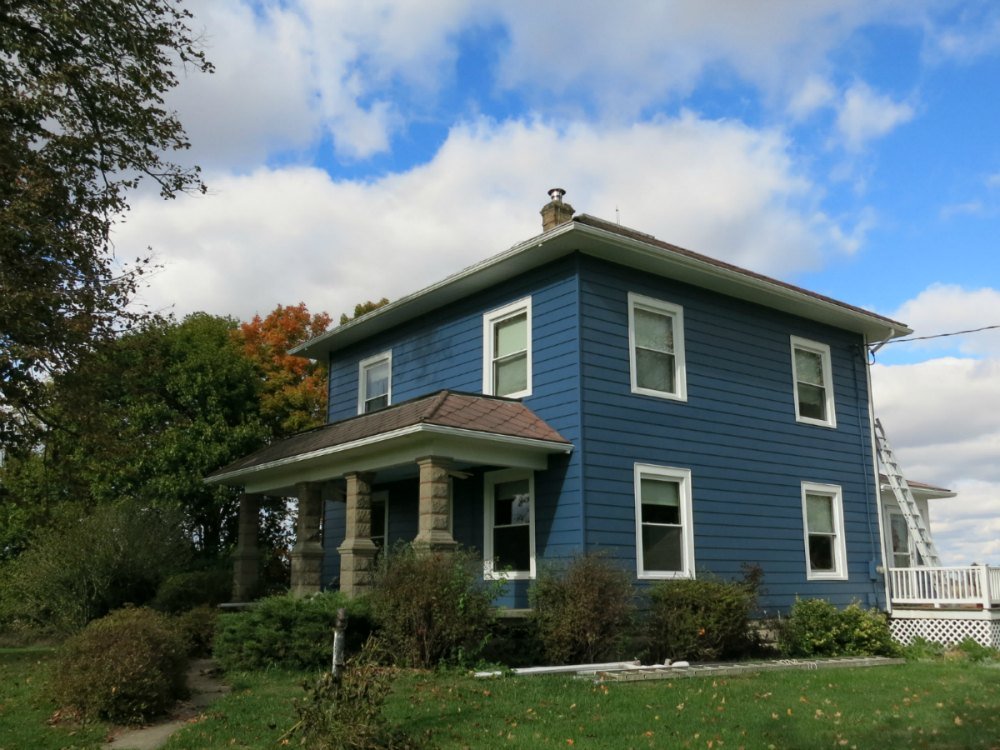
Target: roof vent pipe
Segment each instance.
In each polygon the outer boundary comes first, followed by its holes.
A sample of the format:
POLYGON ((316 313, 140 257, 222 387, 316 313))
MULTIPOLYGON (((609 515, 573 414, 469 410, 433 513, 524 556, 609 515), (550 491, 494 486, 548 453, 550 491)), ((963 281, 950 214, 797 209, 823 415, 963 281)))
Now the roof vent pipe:
POLYGON ((541 210, 542 221, 543 225, 543 231, 548 231, 564 223, 571 221, 574 213, 574 209, 570 204, 563 202, 563 197, 567 191, 561 188, 554 188, 547 191, 551 201, 545 205, 541 210))

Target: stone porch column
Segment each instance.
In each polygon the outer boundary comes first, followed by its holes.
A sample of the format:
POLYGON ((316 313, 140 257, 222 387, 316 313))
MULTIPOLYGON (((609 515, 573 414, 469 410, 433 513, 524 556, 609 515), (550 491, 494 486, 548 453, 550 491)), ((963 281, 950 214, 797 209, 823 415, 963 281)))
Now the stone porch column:
POLYGON ((323 551, 320 527, 322 508, 321 485, 317 483, 300 483, 295 486, 298 498, 298 509, 296 525, 296 540, 291 553, 291 593, 295 596, 304 596, 321 591, 323 551))
POLYGON ((413 542, 413 547, 419 551, 453 550, 457 546, 450 529, 450 521, 452 500, 449 474, 450 462, 445 458, 431 456, 417 459, 419 470, 419 512, 418 533, 413 542))
POLYGON ((233 581, 232 602, 248 602, 258 593, 259 583, 259 564, 260 556, 258 546, 258 539, 260 496, 255 494, 242 494, 239 501, 238 542, 233 557, 233 581))
POLYGON ((345 499, 346 503, 346 524, 344 541, 338 548, 341 564, 340 590, 351 596, 361 594, 370 588, 377 548, 371 538, 371 488, 374 477, 371 473, 352 472, 345 475, 346 485, 345 499))

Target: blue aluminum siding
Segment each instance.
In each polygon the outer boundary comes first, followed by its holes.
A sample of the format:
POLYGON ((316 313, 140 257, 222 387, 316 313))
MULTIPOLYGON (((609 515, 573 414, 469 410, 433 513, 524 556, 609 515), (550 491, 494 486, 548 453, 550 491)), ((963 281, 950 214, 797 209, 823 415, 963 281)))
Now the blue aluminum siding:
POLYGON ((764 570, 763 609, 785 609, 798 597, 822 596, 841 606, 859 599, 863 604, 884 606, 884 585, 870 577, 870 562, 879 557, 864 352, 860 336, 738 300, 591 259, 581 260, 583 443, 585 450, 586 545, 609 550, 635 567, 636 534, 633 471, 635 462, 691 469, 696 573, 740 577, 742 563, 760 564, 764 570), (627 296, 630 291, 683 306, 688 396, 686 403, 630 393, 627 296), (802 481, 839 485, 843 492, 848 581, 807 581, 801 497, 802 481), (837 425, 835 429, 795 422, 790 337, 794 335, 830 345, 837 425))
MULTIPOLYGON (((481 394, 483 379, 483 314, 530 295, 532 302, 532 395, 522 401, 576 447, 570 457, 550 456, 548 470, 536 473, 536 551, 538 560, 570 557, 581 550, 583 543, 583 515, 581 507, 580 338, 578 257, 569 257, 512 279, 470 299, 455 303, 352 347, 335 353, 330 363, 330 422, 357 415, 358 367, 361 360, 387 350, 392 350, 391 403, 397 403, 445 388, 481 394)), ((456 481, 454 511, 455 538, 464 545, 481 549, 483 538, 483 478, 478 472, 468 487, 456 481)), ((329 561, 343 537, 343 521, 335 518, 339 509, 330 511, 327 539, 327 571, 340 566, 329 561)), ((527 606, 525 581, 515 583, 500 603, 510 606, 527 606)))

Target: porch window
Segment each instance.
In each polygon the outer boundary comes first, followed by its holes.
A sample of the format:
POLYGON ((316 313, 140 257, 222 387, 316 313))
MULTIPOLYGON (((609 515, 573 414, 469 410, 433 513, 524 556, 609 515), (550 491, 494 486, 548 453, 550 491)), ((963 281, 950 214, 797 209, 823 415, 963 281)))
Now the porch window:
POLYGON ((905 519, 901 513, 895 512, 889 512, 889 521, 892 550, 892 567, 911 567, 910 533, 905 519))
POLYGON ((531 301, 529 297, 484 315, 484 370, 483 393, 489 395, 523 397, 531 394, 531 369, 532 365, 531 346, 531 301))
POLYGON ((628 293, 631 390, 635 393, 679 400, 686 400, 686 384, 683 323, 683 309, 677 305, 632 293, 628 293))
POLYGON ((388 491, 380 491, 372 493, 371 498, 371 525, 370 532, 372 541, 379 550, 384 550, 386 546, 386 542, 388 538, 388 491))
POLYGON ((846 579, 846 552, 843 525, 842 497, 840 486, 802 483, 802 494, 805 537, 805 548, 808 579, 846 579))
POLYGON ((694 577, 694 561, 690 470, 642 464, 636 464, 634 471, 636 514, 636 544, 638 577, 643 578, 673 578, 694 577))
POLYGON ((532 471, 504 470, 486 474, 485 486, 484 568, 486 576, 496 578, 534 578, 535 572, 534 505, 534 480, 532 471))
POLYGON ((359 370, 358 414, 371 412, 388 406, 391 402, 391 350, 360 361, 359 370))
POLYGON ((832 427, 836 427, 830 353, 829 346, 793 336, 791 342, 796 419, 800 422, 832 427))

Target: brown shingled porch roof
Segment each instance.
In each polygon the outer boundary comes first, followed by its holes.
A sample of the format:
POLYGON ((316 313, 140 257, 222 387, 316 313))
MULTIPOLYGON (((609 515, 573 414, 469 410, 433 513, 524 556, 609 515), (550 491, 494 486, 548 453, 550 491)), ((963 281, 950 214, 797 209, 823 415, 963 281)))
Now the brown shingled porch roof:
POLYGON ((206 477, 208 483, 243 485, 250 491, 275 491, 289 488, 298 482, 337 478, 347 471, 367 471, 394 466, 411 461, 418 455, 439 455, 468 466, 477 463, 543 468, 549 453, 570 453, 573 445, 518 400, 444 390, 387 408, 337 422, 278 441, 217 470, 206 477))

